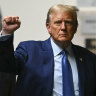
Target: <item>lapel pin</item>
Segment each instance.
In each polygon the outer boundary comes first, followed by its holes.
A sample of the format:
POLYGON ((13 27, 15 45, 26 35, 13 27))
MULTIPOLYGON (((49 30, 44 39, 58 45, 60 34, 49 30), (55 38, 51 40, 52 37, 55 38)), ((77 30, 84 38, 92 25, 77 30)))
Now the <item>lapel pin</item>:
POLYGON ((81 57, 80 59, 81 63, 83 60, 81 57))

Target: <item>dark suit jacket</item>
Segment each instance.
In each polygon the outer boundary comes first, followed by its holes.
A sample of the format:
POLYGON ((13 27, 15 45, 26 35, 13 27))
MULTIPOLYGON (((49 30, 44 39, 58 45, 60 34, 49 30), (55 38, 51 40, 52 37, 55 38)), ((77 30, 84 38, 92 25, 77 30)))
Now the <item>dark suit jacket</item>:
MULTIPOLYGON (((50 39, 49 39, 45 41, 27 41, 20 43, 15 52, 15 60, 13 54, 12 41, 12 37, 10 40, 10 38, 7 40, 6 41, 8 45, 5 46, 5 43, 2 43, 3 47, 7 47, 9 48, 5 50, 8 52, 6 59, 7 57, 7 61, 9 61, 9 66, 8 65, 6 69, 2 64, 4 71, 4 67, 7 71, 8 72, 18 74, 18 77, 15 90, 13 96, 52 96, 54 77, 54 60, 53 53, 50 41, 50 39), (10 57, 12 62, 10 62, 10 57), (12 67, 9 67, 10 65, 12 67)), ((80 47, 81 46, 72 45, 73 50, 75 55, 77 65, 79 82, 80 96, 96 96, 96 55, 95 55, 84 48, 80 47)), ((2 49, 4 53, 4 48, 2 49)), ((6 64, 5 65, 6 67, 6 64)))
POLYGON ((12 61, 13 61, 11 57, 13 56, 8 52, 10 52, 9 49, 12 49, 11 45, 12 47, 12 43, 11 44, 10 39, 12 41, 12 37, 9 39, 8 40, 9 36, 5 37, 7 38, 0 38, 0 96, 11 96, 14 88, 16 84, 15 85, 16 81, 16 75, 12 73, 14 72, 9 71, 13 68, 13 66, 9 64, 12 64, 11 60, 12 61), (12 66, 12 68, 10 67, 8 68, 9 65, 12 66), (9 46, 11 47, 8 47, 9 46))

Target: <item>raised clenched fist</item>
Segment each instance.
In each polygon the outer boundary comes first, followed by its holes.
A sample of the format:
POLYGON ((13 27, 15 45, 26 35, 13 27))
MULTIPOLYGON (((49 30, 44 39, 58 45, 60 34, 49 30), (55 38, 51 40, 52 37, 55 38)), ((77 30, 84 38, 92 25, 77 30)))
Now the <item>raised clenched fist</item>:
POLYGON ((21 23, 18 16, 6 16, 8 17, 4 17, 2 23, 2 35, 11 34, 13 34, 15 30, 17 30, 20 26, 21 23))

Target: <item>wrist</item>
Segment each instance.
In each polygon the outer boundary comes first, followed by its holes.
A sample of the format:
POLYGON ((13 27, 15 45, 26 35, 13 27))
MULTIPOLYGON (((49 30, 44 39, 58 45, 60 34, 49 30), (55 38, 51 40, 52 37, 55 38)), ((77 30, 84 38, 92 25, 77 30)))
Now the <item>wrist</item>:
POLYGON ((1 36, 10 35, 11 35, 11 32, 7 31, 3 29, 1 31, 1 36))

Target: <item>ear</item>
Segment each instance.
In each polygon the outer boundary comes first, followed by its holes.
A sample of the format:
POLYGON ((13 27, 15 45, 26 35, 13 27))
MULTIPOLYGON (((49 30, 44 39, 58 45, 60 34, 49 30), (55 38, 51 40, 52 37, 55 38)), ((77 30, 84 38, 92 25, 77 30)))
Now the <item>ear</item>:
POLYGON ((50 23, 46 23, 46 27, 50 35, 51 31, 50 23))

